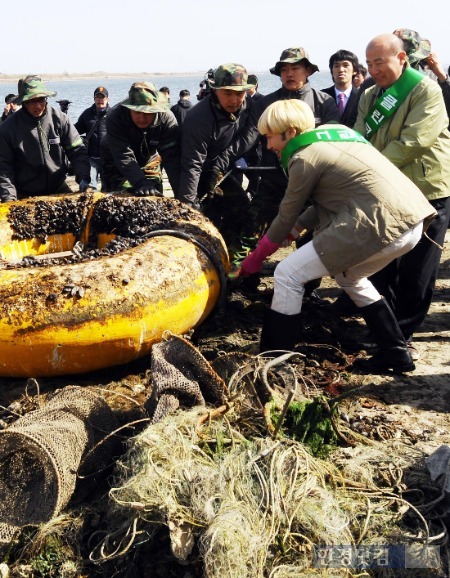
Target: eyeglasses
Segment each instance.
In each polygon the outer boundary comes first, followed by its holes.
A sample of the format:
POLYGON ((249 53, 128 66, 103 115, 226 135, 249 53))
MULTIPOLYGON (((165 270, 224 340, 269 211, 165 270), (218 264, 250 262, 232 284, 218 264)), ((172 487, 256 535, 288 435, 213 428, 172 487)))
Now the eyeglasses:
POLYGON ((40 97, 36 98, 27 100, 26 103, 34 105, 35 104, 42 104, 46 103, 47 100, 46 97, 40 97))
POLYGON ((98 99, 102 99, 102 100, 106 98, 106 96, 102 95, 95 95, 95 97, 93 98, 98 99))

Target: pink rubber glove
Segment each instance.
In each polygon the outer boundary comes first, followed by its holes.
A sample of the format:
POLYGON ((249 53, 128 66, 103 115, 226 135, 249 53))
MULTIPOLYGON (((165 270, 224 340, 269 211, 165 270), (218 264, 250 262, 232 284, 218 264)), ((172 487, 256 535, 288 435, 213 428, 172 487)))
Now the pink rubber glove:
POLYGON ((247 276, 259 272, 266 258, 274 253, 280 246, 280 244, 275 243, 270 240, 267 235, 264 235, 257 245, 256 249, 243 260, 240 267, 240 275, 247 276))

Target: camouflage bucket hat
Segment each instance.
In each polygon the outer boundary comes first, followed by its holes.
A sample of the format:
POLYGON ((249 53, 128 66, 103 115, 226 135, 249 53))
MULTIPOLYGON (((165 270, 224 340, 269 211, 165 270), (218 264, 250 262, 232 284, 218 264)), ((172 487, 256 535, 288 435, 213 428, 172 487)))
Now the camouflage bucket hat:
POLYGON ((403 41, 405 51, 407 52, 409 63, 416 63, 428 57, 431 52, 431 45, 429 41, 422 38, 417 31, 406 29, 396 29, 393 33, 403 41))
POLYGON ((248 83, 248 75, 244 66, 234 63, 228 63, 219 66, 214 72, 214 76, 213 79, 209 79, 209 84, 212 89, 226 89, 238 91, 245 91, 255 86, 252 84, 248 83))
POLYGON ((57 93, 46 89, 40 77, 34 76, 28 76, 23 78, 18 81, 18 91, 19 95, 15 101, 17 104, 21 104, 25 102, 34 98, 45 97, 54 97, 57 93))
POLYGON ((283 50, 279 60, 274 67, 270 68, 270 72, 275 75, 280 76, 280 70, 283 63, 291 63, 291 64, 303 61, 306 61, 307 66, 312 69, 311 75, 319 70, 318 66, 310 62, 308 53, 305 49, 300 47, 295 48, 290 48, 283 50))
POLYGON ((120 102, 121 105, 135 111, 147 113, 155 113, 168 111, 168 102, 162 93, 159 92, 154 84, 150 82, 137 82, 132 84, 127 98, 120 102))

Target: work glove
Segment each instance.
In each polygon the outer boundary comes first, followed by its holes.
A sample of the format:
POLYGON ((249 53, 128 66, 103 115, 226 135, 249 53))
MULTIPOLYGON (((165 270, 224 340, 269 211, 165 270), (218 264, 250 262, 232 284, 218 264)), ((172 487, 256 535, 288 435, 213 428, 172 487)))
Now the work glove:
POLYGON ((200 182, 198 191, 201 201, 210 200, 216 196, 223 196, 223 192, 218 183, 222 182, 224 174, 215 166, 208 171, 207 177, 204 182, 200 182))
POLYGON ((247 276, 259 272, 266 258, 273 254, 280 246, 280 244, 271 242, 266 233, 259 242, 255 250, 242 261, 239 272, 239 276, 247 276))
POLYGON ((143 170, 147 178, 151 178, 152 177, 157 178, 161 178, 161 158, 159 154, 155 153, 147 162, 143 170))
POLYGON ((193 201, 186 201, 185 204, 190 207, 198 211, 201 211, 201 206, 198 200, 196 199, 193 201))
POLYGON ((88 179, 81 179, 79 186, 79 190, 80 192, 84 192, 89 188, 90 182, 88 179))
POLYGON ((133 195, 136 196, 140 197, 157 196, 162 196, 162 195, 160 191, 157 187, 152 181, 147 181, 149 182, 134 190, 133 195))

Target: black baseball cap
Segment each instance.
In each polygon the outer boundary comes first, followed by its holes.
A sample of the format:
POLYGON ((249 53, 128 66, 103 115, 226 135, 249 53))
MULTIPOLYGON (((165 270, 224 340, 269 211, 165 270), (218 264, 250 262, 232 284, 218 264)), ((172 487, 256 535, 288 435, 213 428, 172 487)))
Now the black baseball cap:
POLYGON ((100 86, 96 88, 94 92, 94 97, 99 94, 104 96, 106 97, 110 96, 108 94, 108 90, 104 87, 102 86, 100 86))

